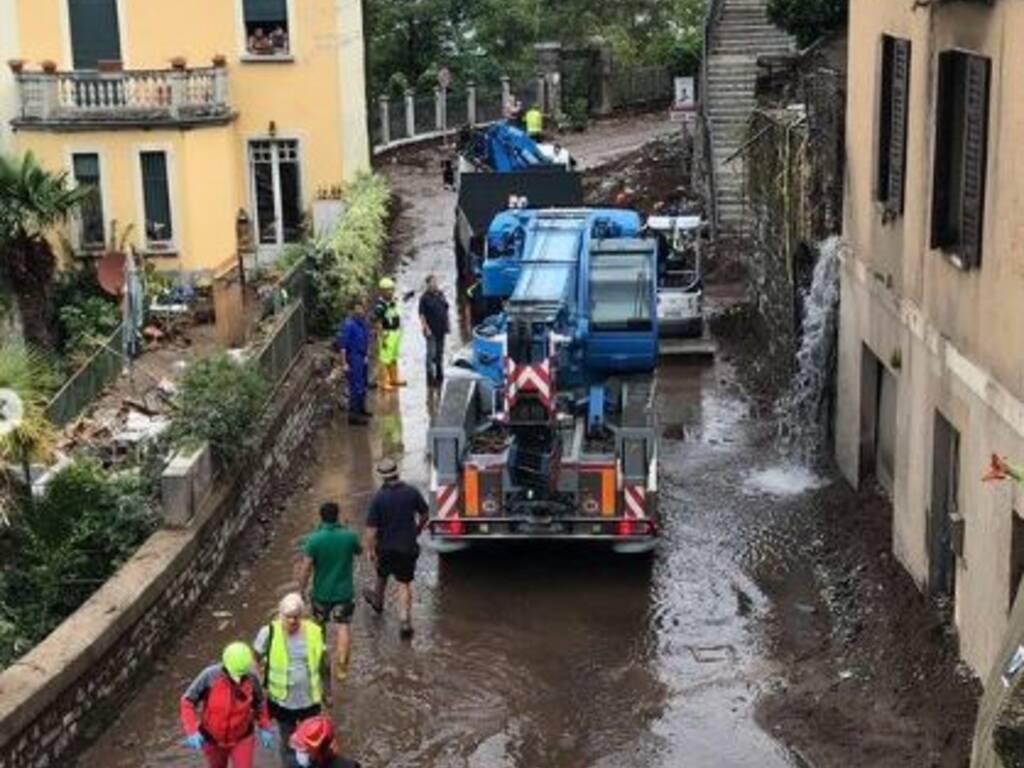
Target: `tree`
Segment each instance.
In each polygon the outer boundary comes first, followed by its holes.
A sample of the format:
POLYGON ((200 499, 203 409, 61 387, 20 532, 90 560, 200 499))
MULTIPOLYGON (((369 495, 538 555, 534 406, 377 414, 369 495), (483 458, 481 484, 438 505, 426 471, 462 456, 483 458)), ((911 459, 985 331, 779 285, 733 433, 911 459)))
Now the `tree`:
POLYGON ((768 17, 778 26, 794 35, 801 47, 809 46, 820 38, 842 28, 846 24, 847 10, 847 0, 768 0, 768 17))
POLYGON ((67 172, 54 173, 44 169, 31 152, 20 158, 0 155, 0 265, 18 296, 27 340, 52 349, 56 343, 50 294, 56 263, 52 247, 45 237, 53 227, 66 219, 89 194, 88 188, 69 188, 67 172))

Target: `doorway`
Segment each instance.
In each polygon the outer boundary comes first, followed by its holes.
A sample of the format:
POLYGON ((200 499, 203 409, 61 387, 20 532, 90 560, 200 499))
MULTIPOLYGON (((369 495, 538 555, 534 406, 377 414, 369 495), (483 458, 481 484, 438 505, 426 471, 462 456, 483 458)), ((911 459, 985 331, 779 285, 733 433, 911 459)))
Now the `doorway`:
POLYGON ((873 476, 891 498, 894 491, 895 457, 897 426, 898 378, 887 369, 865 344, 862 350, 861 411, 861 479, 866 479, 873 476))
POLYGON ((960 460, 960 433, 937 411, 935 418, 933 460, 932 505, 928 520, 929 566, 929 585, 931 593, 953 598, 955 594, 956 558, 953 543, 952 517, 959 514, 960 460))
POLYGON ((251 199, 254 212, 260 261, 273 260, 287 243, 298 242, 302 237, 302 213, 298 142, 294 140, 258 140, 249 142, 249 158, 251 199))

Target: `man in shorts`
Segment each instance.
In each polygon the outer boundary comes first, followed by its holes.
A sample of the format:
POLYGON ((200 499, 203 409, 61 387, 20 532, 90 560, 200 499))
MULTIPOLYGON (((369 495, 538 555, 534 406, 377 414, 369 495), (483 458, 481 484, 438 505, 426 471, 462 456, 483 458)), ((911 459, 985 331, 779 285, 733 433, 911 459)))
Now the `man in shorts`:
POLYGON ((359 536, 340 520, 340 508, 335 502, 325 502, 320 509, 321 524, 306 538, 303 548, 304 554, 299 582, 301 593, 306 594, 312 576, 311 604, 315 620, 322 626, 327 638, 331 624, 336 630, 333 664, 335 677, 342 682, 347 676, 350 658, 351 638, 349 625, 354 611, 354 597, 353 576, 355 556, 362 552, 359 536))
POLYGON ((377 571, 376 589, 364 591, 364 597, 377 613, 383 612, 385 592, 388 579, 393 576, 398 584, 401 633, 403 640, 413 636, 411 613, 413 594, 412 587, 419 550, 417 537, 430 516, 428 504, 417 489, 400 481, 397 463, 391 459, 384 459, 377 466, 377 472, 383 483, 371 503, 367 519, 364 548, 377 571))

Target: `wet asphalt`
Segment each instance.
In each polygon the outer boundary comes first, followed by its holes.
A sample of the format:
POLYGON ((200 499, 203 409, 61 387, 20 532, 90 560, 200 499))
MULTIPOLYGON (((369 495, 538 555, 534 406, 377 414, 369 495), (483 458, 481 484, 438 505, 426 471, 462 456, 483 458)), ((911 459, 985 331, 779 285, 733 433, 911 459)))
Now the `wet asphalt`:
MULTIPOLYGON (((774 609, 751 577, 787 542, 775 522, 804 511, 802 496, 771 496, 746 482, 753 470, 769 468, 777 461, 764 429, 732 385, 733 372, 723 364, 667 363, 658 373, 658 408, 669 434, 662 446, 661 506, 665 520, 662 547, 650 561, 572 548, 532 547, 467 553, 444 561, 428 551, 420 558, 414 610, 415 639, 402 643, 393 609, 378 618, 362 604, 354 616, 354 667, 334 706, 348 752, 369 768, 386 766, 512 768, 787 766, 800 763, 758 726, 752 714, 757 696, 779 673, 770 660, 764 626, 774 609)), ((201 766, 201 759, 183 750, 176 701, 190 680, 232 638, 251 638, 292 584, 300 539, 316 524, 316 509, 322 499, 336 499, 359 526, 373 488, 372 463, 383 454, 400 456, 404 478, 426 488, 425 441, 429 410, 414 298, 404 302, 403 372, 410 384, 398 394, 375 394, 370 405, 377 414, 370 428, 350 428, 339 420, 326 425, 316 439, 310 478, 272 528, 261 556, 230 568, 135 695, 77 764, 90 767, 201 766)), ((454 194, 441 191, 436 161, 385 169, 404 202, 398 223, 399 293, 417 291, 428 273, 438 274, 450 296, 453 289, 451 231, 454 194)), ((596 164, 672 128, 659 119, 646 118, 582 136, 573 149, 585 163, 596 164)), ((276 753, 263 751, 256 760, 260 768, 276 765, 276 753)), ((356 579, 369 584, 372 571, 362 562, 356 579)))

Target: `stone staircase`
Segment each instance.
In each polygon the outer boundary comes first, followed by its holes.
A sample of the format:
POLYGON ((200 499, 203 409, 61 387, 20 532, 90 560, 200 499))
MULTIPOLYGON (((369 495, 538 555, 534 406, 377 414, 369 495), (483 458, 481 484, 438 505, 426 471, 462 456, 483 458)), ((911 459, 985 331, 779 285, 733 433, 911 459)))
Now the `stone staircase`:
POLYGON ((742 235, 744 227, 744 181, 742 156, 728 161, 743 146, 751 113, 755 105, 755 87, 758 55, 787 53, 795 49, 794 41, 788 34, 774 26, 767 18, 767 0, 718 0, 719 11, 709 30, 710 45, 706 61, 707 73, 707 89, 705 107, 713 151, 712 163, 714 172, 719 234, 726 237, 742 235))

